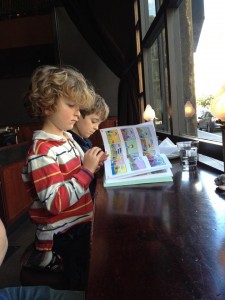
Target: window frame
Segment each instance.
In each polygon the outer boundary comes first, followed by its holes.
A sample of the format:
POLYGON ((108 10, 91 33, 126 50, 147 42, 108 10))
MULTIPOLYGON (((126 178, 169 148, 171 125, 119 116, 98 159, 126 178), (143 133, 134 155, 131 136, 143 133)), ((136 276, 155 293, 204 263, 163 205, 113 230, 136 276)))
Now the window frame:
MULTIPOLYGON (((164 28, 166 32, 167 46, 168 69, 169 101, 169 107, 171 123, 171 133, 166 133, 161 131, 157 131, 160 141, 168 137, 175 143, 182 140, 199 140, 199 153, 223 162, 224 158, 223 151, 223 143, 193 137, 186 135, 181 135, 181 133, 185 131, 180 126, 178 116, 184 116, 184 106, 183 102, 178 100, 183 91, 183 87, 181 67, 181 50, 179 46, 179 41, 180 37, 175 30, 179 20, 176 11, 183 0, 170 0, 166 1, 164 0, 156 14, 156 15, 148 30, 143 38, 141 36, 141 53, 143 54, 142 58, 144 82, 144 93, 143 93, 145 105, 150 103, 146 103, 146 99, 149 99, 146 85, 145 71, 146 65, 145 50, 151 47, 164 28)), ((139 19, 140 23, 143 12, 141 9, 140 0, 138 0, 139 4, 139 19)))

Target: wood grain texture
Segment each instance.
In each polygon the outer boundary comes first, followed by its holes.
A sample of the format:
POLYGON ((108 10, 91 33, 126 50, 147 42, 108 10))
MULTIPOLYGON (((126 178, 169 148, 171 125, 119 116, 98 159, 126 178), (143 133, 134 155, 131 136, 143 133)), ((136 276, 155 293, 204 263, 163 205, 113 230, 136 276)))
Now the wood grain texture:
POLYGON ((93 229, 88 289, 86 293, 86 300, 137 299, 145 300, 154 299, 183 299, 225 299, 225 194, 217 190, 213 180, 220 174, 204 167, 199 164, 197 171, 191 172, 182 172, 180 167, 179 160, 174 160, 173 165, 174 182, 170 183, 164 183, 127 187, 103 188, 101 179, 98 180, 93 229))
POLYGON ((28 208, 31 204, 31 200, 26 190, 21 176, 22 168, 24 164, 24 160, 19 161, 1 168, 0 170, 1 192, 1 215, 6 226, 12 223, 24 213, 28 208))

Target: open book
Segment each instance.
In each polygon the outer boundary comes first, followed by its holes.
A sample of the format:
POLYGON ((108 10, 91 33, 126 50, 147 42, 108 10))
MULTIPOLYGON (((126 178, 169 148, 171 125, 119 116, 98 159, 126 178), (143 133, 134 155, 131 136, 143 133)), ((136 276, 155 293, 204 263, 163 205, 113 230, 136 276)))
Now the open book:
POLYGON ((104 186, 112 186, 136 184, 146 183, 151 182, 172 181, 172 173, 170 169, 172 166, 165 154, 161 154, 158 146, 158 142, 153 122, 148 122, 130 126, 125 126, 106 128, 100 130, 102 137, 105 149, 109 154, 109 158, 104 162, 105 172, 105 177, 104 186))

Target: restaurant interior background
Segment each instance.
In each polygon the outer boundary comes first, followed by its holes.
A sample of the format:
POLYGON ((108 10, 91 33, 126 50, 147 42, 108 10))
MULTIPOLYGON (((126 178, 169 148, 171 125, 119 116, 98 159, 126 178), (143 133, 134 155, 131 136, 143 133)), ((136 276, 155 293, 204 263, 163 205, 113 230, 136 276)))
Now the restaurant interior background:
MULTIPOLYGON (((197 121, 203 110, 210 110, 209 100, 212 100, 223 83, 224 73, 224 24, 222 13, 224 9, 224 4, 222 0, 211 1, 207 0, 134 0, 131 8, 130 1, 123 2, 134 12, 134 24, 136 35, 136 58, 128 68, 137 63, 137 71, 139 79, 139 88, 137 98, 137 105, 132 110, 138 110, 139 120, 143 122, 142 115, 146 105, 150 104, 156 113, 155 123, 157 132, 161 139, 168 136, 175 142, 181 139, 200 139, 200 152, 216 159, 223 161, 222 137, 220 131, 210 132, 199 130, 197 121), (192 113, 187 114, 184 109, 186 104, 191 104, 192 113), (207 106, 200 107, 199 103, 207 106)), ((28 11, 27 15, 17 13, 23 6, 30 7, 31 1, 13 1, 3 0, 1 10, 0 33, 2 38, 0 48, 0 61, 1 65, 0 78, 1 101, 0 106, 1 115, 0 126, 15 125, 31 122, 24 109, 22 99, 24 91, 27 86, 31 72, 36 65, 44 63, 55 63, 70 64, 77 67, 95 86, 97 91, 105 98, 110 107, 110 116, 129 115, 128 110, 122 110, 118 104, 118 93, 121 78, 107 66, 97 54, 72 21, 62 3, 71 1, 35 1, 31 3, 54 4, 53 9, 40 12, 35 14, 28 11)), ((103 2, 98 1, 103 6, 99 16, 108 11, 103 2)), ((124 119, 127 124, 132 121, 124 119)))

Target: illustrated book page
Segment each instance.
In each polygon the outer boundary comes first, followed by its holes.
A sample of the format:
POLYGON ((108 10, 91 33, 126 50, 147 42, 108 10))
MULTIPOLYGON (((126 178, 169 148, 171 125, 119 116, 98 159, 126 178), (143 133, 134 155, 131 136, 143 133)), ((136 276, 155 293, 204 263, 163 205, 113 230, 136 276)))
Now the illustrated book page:
POLYGON ((172 167, 172 166, 165 154, 161 154, 158 146, 158 142, 153 122, 147 122, 142 124, 127 126, 123 126, 100 129, 105 149, 109 154, 109 158, 104 162, 105 172, 105 181, 114 179, 130 177, 148 173, 159 170, 164 170, 172 167))

